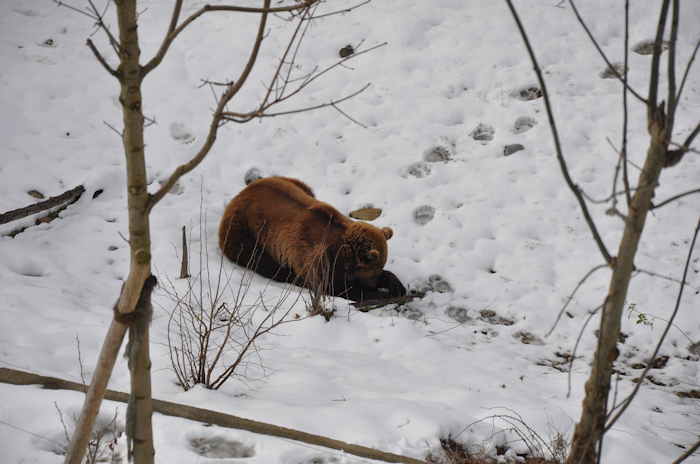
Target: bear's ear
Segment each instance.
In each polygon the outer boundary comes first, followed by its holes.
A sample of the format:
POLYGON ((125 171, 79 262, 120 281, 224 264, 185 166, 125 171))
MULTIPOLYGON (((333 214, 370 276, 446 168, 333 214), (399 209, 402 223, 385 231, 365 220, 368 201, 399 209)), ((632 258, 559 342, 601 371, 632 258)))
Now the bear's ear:
POLYGON ((323 202, 318 202, 308 207, 308 210, 313 212, 323 217, 330 223, 336 222, 340 222, 339 213, 335 208, 328 204, 323 202))
POLYGON ((393 231, 391 228, 387 227, 384 227, 381 229, 386 239, 387 240, 391 239, 391 238, 393 235, 393 231))

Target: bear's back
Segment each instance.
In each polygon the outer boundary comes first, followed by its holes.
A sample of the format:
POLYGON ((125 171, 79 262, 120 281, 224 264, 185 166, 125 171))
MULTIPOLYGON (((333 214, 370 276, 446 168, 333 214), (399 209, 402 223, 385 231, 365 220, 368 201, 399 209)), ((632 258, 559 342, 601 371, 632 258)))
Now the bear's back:
POLYGON ((265 236, 263 242, 268 250, 276 257, 289 257, 303 251, 308 252, 309 248, 338 241, 350 221, 329 204, 320 201, 315 198, 311 189, 299 180, 282 177, 270 177, 254 181, 241 191, 233 201, 234 208, 242 210, 247 227, 260 237, 265 236))

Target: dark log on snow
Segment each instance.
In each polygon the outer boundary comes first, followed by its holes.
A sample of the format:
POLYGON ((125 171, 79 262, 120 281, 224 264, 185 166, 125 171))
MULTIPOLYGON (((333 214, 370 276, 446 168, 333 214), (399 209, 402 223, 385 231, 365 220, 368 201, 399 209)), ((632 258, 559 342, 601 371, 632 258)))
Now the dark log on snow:
POLYGON ((73 203, 77 201, 85 190, 84 186, 80 185, 61 194, 25 207, 13 210, 0 214, 0 225, 24 218, 43 211, 59 206, 63 209, 73 203))

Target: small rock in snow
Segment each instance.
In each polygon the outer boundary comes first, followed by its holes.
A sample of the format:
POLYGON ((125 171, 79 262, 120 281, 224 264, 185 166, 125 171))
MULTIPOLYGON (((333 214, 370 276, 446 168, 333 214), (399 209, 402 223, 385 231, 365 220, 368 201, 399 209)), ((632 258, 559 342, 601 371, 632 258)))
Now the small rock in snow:
POLYGON ((263 177, 262 173, 260 169, 256 167, 252 167, 245 173, 244 178, 245 184, 247 185, 256 180, 263 178, 263 177))
POLYGON ((519 151, 524 150, 525 147, 521 144, 509 144, 504 147, 504 156, 508 156, 519 151))
POLYGON ((354 47, 349 44, 339 50, 339 55, 341 58, 345 58, 354 54, 355 52, 354 47))

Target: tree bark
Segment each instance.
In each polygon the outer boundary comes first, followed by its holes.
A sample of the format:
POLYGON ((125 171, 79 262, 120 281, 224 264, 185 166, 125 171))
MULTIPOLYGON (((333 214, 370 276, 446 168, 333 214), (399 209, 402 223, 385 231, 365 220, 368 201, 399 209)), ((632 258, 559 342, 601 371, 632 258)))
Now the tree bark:
POLYGON ((581 418, 575 429, 570 453, 565 464, 596 464, 597 452, 596 448, 604 433, 607 411, 607 401, 609 393, 613 364, 618 355, 617 345, 626 296, 634 267, 634 259, 643 230, 654 192, 664 163, 667 147, 663 112, 658 111, 650 117, 649 131, 651 139, 646 158, 638 183, 638 187, 632 199, 617 257, 614 260, 614 267, 609 289, 604 305, 600 325, 598 348, 594 356, 591 374, 585 386, 585 396, 583 401, 581 418))
MULTIPOLYGON (((147 181, 144 146, 144 119, 142 111, 141 85, 143 78, 143 72, 139 62, 140 54, 136 4, 136 0, 121 0, 115 2, 119 29, 119 53, 120 63, 117 73, 121 89, 119 98, 122 108, 124 128, 122 138, 126 162, 127 178, 127 196, 130 252, 130 271, 117 302, 116 311, 123 315, 134 312, 146 280, 151 274, 151 250, 149 220, 149 196, 147 190, 147 181)), ((105 389, 122 343, 127 326, 114 320, 103 344, 98 367, 93 376, 69 450, 65 460, 65 464, 81 464, 105 389)), ((154 457, 151 420, 152 409, 148 326, 146 327, 134 358, 136 365, 131 378, 131 393, 134 399, 133 419, 134 423, 133 452, 136 464, 152 464, 154 457)))
MULTIPOLYGON (((148 209, 149 198, 147 190, 147 178, 145 160, 144 129, 141 88, 143 77, 142 68, 139 62, 140 54, 136 4, 135 0, 116 1, 120 46, 120 64, 119 69, 121 89, 120 98, 124 122, 123 143, 126 160, 130 255, 130 272, 120 297, 119 313, 132 313, 144 287, 145 280, 150 276, 151 248, 148 209)), ((136 464, 152 464, 154 459, 153 439, 151 418, 152 409, 148 323, 139 333, 138 349, 131 360, 134 364, 131 374, 131 393, 133 400, 129 405, 135 409, 129 412, 129 420, 133 421, 133 457, 136 464)), ((133 326, 131 336, 137 337, 133 326)), ((150 305, 150 291, 148 301, 143 303, 150 305)))

